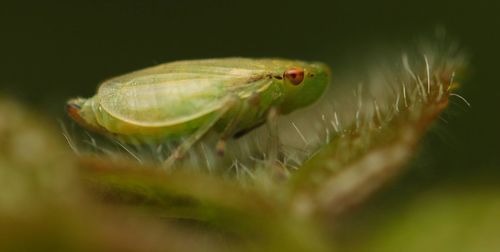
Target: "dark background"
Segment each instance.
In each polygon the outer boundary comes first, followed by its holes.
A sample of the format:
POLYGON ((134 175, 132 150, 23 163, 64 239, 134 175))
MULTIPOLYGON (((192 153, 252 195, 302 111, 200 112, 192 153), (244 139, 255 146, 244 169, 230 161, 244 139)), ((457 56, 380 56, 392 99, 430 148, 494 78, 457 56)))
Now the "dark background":
POLYGON ((460 92, 472 105, 471 109, 455 104, 445 116, 449 123, 439 122, 436 131, 432 131, 424 141, 424 146, 411 170, 386 191, 382 200, 374 202, 372 207, 382 209, 389 204, 399 204, 430 188, 452 184, 462 186, 497 183, 500 176, 500 85, 499 81, 500 1, 331 1, 264 2, 250 1, 148 1, 114 0, 110 1, 2 1, 0 12, 0 91, 18 98, 54 118, 62 117, 64 101, 69 97, 93 95, 97 83, 106 78, 163 62, 182 59, 232 56, 265 57, 274 56, 324 61, 332 66, 333 71, 345 69, 355 70, 357 62, 381 48, 399 50, 399 45, 409 44, 432 33, 437 26, 445 27, 447 32, 458 41, 470 56, 469 74, 460 92))

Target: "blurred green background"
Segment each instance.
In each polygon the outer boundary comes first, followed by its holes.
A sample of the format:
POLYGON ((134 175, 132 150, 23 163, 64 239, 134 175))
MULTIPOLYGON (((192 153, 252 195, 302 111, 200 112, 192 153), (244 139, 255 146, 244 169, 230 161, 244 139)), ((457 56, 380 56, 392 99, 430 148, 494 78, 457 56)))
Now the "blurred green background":
POLYGON ((63 106, 66 99, 75 96, 89 96, 93 94, 98 83, 106 78, 156 64, 173 60, 229 56, 266 57, 273 56, 324 61, 332 66, 335 81, 335 71, 355 71, 360 62, 370 61, 374 52, 392 50, 397 52, 421 38, 431 37, 437 26, 444 27, 449 35, 458 41, 470 57, 470 67, 460 92, 473 106, 468 108, 456 98, 444 117, 448 123, 440 121, 423 142, 423 147, 408 172, 378 195, 350 221, 345 225, 355 232, 377 230, 377 222, 373 220, 404 207, 430 191, 445 190, 453 194, 496 187, 500 178, 500 121, 499 116, 500 86, 497 81, 500 38, 500 1, 319 1, 189 1, 110 0, 106 1, 2 1, 0 12, 0 40, 1 64, 0 92, 9 94, 37 108, 39 112, 55 119, 63 116, 63 106))

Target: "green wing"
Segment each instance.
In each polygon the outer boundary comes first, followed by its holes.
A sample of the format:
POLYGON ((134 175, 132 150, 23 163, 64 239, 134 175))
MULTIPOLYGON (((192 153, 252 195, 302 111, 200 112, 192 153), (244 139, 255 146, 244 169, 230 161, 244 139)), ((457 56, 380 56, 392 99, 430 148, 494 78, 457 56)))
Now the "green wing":
POLYGON ((243 64, 244 67, 231 67, 237 60, 222 60, 185 61, 170 63, 146 69, 112 79, 103 83, 99 89, 97 98, 101 108, 111 115, 123 121, 138 125, 151 126, 164 126, 177 124, 197 118, 217 110, 223 105, 223 100, 229 95, 237 95, 244 98, 252 86, 261 89, 272 82, 267 79, 257 78, 267 72, 264 67, 253 67, 248 64, 243 64))

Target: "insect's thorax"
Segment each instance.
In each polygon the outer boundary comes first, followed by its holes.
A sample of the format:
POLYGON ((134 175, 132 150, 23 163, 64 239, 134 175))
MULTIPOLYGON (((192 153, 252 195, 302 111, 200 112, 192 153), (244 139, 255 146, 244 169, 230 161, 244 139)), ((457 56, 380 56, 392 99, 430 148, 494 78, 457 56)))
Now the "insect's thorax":
MULTIPOLYGON (((217 124, 216 127, 218 131, 222 131, 233 121, 237 122, 234 127, 233 134, 244 130, 252 128, 265 122, 267 118, 269 110, 274 107, 279 107, 284 98, 285 92, 283 85, 282 80, 272 79, 270 78, 271 83, 267 87, 260 90, 255 90, 250 92, 246 92, 238 97, 239 99, 236 105, 233 106, 221 119, 217 124)), ((268 75, 264 78, 269 78, 268 75)))

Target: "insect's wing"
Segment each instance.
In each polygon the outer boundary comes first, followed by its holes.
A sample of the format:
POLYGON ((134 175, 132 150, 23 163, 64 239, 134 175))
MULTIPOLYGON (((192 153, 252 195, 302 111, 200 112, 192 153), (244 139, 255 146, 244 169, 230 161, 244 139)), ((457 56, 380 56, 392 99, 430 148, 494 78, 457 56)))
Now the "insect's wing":
POLYGON ((193 60, 179 61, 162 64, 133 72, 113 78, 112 80, 122 82, 130 80, 134 78, 159 76, 164 75, 176 75, 181 77, 187 74, 194 76, 204 77, 209 76, 221 76, 238 78, 251 76, 269 70, 269 64, 263 64, 261 60, 256 60, 244 58, 225 58, 221 59, 215 59, 193 60))
POLYGON ((220 108, 222 99, 226 94, 223 84, 229 80, 227 78, 212 76, 198 77, 186 75, 183 77, 177 76, 164 78, 160 76, 135 78, 126 82, 112 83, 106 83, 102 86, 98 95, 99 103, 106 112, 119 119, 136 125, 153 126, 162 126, 175 124, 190 120, 212 112, 220 108))
POLYGON ((233 58, 225 59, 204 60, 196 61, 183 61, 165 64, 149 68, 114 78, 105 82, 100 86, 97 97, 100 106, 108 113, 120 120, 138 125, 151 126, 163 126, 186 122, 217 110, 223 105, 222 100, 229 95, 236 95, 242 98, 247 94, 268 82, 265 78, 261 78, 268 69, 263 65, 254 60, 233 58))
POLYGON ((260 93, 264 91, 269 88, 269 86, 273 84, 273 79, 267 76, 263 76, 259 79, 255 80, 253 79, 247 80, 238 84, 230 83, 226 83, 226 88, 230 93, 234 94, 240 98, 241 99, 245 99, 251 96, 256 93, 260 93))

